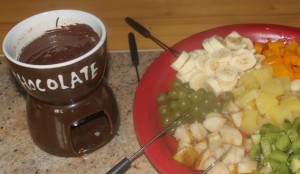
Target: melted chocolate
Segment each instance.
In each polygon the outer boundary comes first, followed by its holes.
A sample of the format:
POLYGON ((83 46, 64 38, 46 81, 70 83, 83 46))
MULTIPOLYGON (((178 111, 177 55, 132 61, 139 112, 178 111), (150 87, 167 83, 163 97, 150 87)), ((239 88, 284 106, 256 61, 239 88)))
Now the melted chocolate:
POLYGON ((88 52, 98 43, 100 39, 97 33, 89 26, 85 24, 77 24, 75 25, 62 26, 62 28, 47 31, 40 37, 34 40, 23 48, 19 56, 19 61, 26 63, 38 65, 43 65, 60 63, 68 61, 76 58, 88 52))

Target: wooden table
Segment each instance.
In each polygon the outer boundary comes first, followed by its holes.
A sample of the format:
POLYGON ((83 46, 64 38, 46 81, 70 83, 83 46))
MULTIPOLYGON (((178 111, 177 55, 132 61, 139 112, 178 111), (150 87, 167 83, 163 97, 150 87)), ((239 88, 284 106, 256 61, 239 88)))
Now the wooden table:
MULTIPOLYGON (((272 23, 300 27, 300 0, 257 0, 245 1, 237 0, 144 0, 72 0, 53 0, 49 1, 29 0, 0 0, 1 7, 0 14, 0 38, 1 44, 7 32, 15 25, 22 20, 35 14, 46 11, 58 9, 76 9, 89 12, 97 16, 102 19, 106 26, 108 31, 108 42, 109 50, 128 50, 128 43, 127 38, 128 32, 133 31, 124 21, 125 16, 129 16, 137 20, 145 26, 158 38, 167 44, 172 45, 184 38, 195 33, 219 26, 240 23, 272 23)), ((137 44, 139 49, 157 49, 160 48, 150 40, 144 38, 136 33, 137 44)), ((0 54, 4 53, 1 48, 0 54)))

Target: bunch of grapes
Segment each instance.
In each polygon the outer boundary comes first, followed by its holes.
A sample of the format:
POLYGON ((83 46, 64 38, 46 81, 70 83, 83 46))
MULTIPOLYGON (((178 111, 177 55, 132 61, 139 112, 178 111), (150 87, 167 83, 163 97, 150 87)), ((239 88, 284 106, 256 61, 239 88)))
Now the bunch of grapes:
POLYGON ((233 98, 233 94, 228 92, 222 94, 218 97, 211 91, 201 88, 196 91, 190 88, 188 83, 182 83, 179 79, 175 79, 172 84, 172 86, 170 90, 164 93, 159 94, 156 99, 156 100, 159 105, 159 112, 161 116, 161 123, 163 126, 167 126, 178 117, 188 110, 190 110, 189 114, 188 114, 183 118, 179 120, 173 128, 173 130, 182 124, 197 122, 202 122, 204 119, 206 114, 210 112, 221 112, 225 102, 233 98))

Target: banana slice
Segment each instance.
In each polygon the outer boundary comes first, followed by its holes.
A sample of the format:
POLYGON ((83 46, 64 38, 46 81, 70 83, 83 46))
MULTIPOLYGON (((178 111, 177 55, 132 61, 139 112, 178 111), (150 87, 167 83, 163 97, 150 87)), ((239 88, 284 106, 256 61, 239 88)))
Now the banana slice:
POLYGON ((227 64, 220 66, 217 67, 216 71, 216 75, 219 80, 225 81, 229 81, 229 82, 234 80, 238 78, 238 70, 234 67, 227 64))
POLYGON ((215 59, 216 62, 223 62, 221 63, 229 62, 231 60, 232 56, 232 54, 231 50, 230 50, 227 48, 223 48, 219 49, 215 51, 210 54, 210 57, 215 59))
POLYGON ((225 38, 225 42, 227 47, 228 48, 232 50, 238 50, 243 48, 243 44, 242 37, 235 37, 229 36, 225 38))
POLYGON ((205 39, 204 39, 202 43, 203 48, 209 53, 211 53, 216 50, 211 46, 209 42, 209 38, 205 39))
POLYGON ((244 54, 251 54, 253 53, 249 50, 243 48, 236 51, 233 51, 233 56, 236 56, 244 54))
POLYGON ((255 57, 252 53, 246 53, 238 55, 234 57, 233 57, 229 63, 232 66, 236 68, 237 68, 238 71, 241 72, 245 71, 250 69, 256 65, 257 61, 255 57))
POLYGON ((249 38, 242 37, 244 38, 242 38, 243 48, 250 50, 254 48, 253 43, 249 38))
POLYGON ((182 75, 187 73, 196 67, 194 65, 194 61, 190 56, 178 71, 179 74, 182 75))
POLYGON ((234 31, 231 32, 231 33, 226 36, 229 37, 234 37, 239 38, 237 37, 242 37, 238 32, 234 31))
POLYGON ((191 55, 192 60, 193 58, 195 69, 196 67, 197 71, 201 72, 205 72, 205 63, 208 58, 209 58, 206 52, 205 50, 205 53, 197 54, 199 53, 194 53, 192 57, 191 55))
POLYGON ((189 81, 189 84, 192 89, 197 90, 201 88, 202 86, 203 88, 203 83, 206 78, 207 77, 205 73, 201 72, 197 72, 195 73, 191 76, 191 77, 189 81))
POLYGON ((178 73, 177 72, 176 77, 182 81, 184 83, 189 82, 190 79, 193 74, 197 72, 197 70, 196 69, 192 69, 192 70, 186 73, 187 74, 182 74, 182 75, 178 73))
POLYGON ((216 68, 218 67, 219 63, 214 60, 216 59, 210 58, 206 60, 204 65, 205 73, 208 75, 215 75, 216 68))
POLYGON ((219 36, 215 35, 211 37, 208 39, 208 41, 211 47, 215 50, 223 49, 227 47, 226 46, 224 39, 219 36))
POLYGON ((216 79, 212 77, 208 77, 205 81, 205 83, 209 89, 210 89, 214 92, 216 96, 219 96, 223 90, 222 89, 218 81, 217 79, 216 81, 216 79))
POLYGON ((227 81, 219 80, 219 83, 223 91, 231 91, 236 87, 238 80, 238 78, 235 79, 231 81, 227 81))
POLYGON ((206 55, 209 53, 204 49, 197 49, 190 52, 198 53, 196 54, 200 55, 206 55))
POLYGON ((187 52, 183 51, 180 55, 171 65, 172 68, 177 71, 184 65, 190 56, 187 52))

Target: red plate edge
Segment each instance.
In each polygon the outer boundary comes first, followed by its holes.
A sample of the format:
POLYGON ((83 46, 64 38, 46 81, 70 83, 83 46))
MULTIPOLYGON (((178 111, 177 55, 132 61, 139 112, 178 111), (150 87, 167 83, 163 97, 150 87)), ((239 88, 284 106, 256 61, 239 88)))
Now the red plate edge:
MULTIPOLYGON (((169 51, 165 51, 151 64, 142 77, 135 94, 133 108, 133 114, 134 126, 139 143, 143 146, 145 144, 155 136, 162 128, 159 121, 158 105, 155 102, 155 96, 161 92, 164 92, 170 89, 172 80, 175 78, 175 72, 170 67, 170 65, 174 59, 174 57, 169 51)), ((235 31, 239 32, 243 37, 248 37, 254 41, 262 42, 266 42, 270 40, 282 40, 286 41, 293 40, 300 41, 300 29, 294 27, 272 24, 235 24, 220 27, 197 33, 179 42, 173 46, 176 50, 183 51, 190 51, 196 49, 202 48, 201 44, 204 39, 214 35, 218 35, 223 37, 229 34, 230 32, 235 31)), ((187 174, 192 173, 201 173, 201 172, 193 170, 180 164, 171 158, 176 149, 175 140, 168 135, 164 135, 144 150, 147 157, 158 172, 166 174, 178 174, 183 173, 187 174)))

